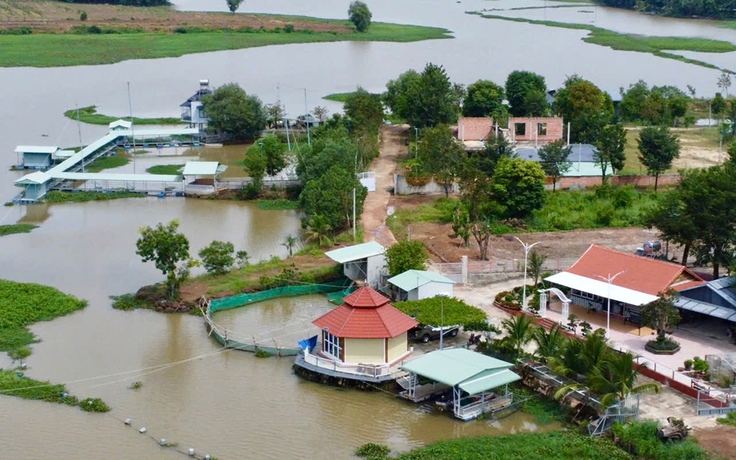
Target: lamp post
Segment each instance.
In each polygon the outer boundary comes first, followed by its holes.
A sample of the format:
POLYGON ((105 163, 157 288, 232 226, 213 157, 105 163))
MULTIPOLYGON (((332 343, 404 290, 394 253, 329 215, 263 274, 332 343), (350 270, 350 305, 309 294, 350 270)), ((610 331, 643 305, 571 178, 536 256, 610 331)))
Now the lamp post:
POLYGON ((417 158, 418 154, 418 128, 416 127, 414 127, 415 133, 415 159, 417 158))
POLYGON ((607 298, 608 296, 607 309, 607 317, 606 336, 610 338, 610 305, 611 307, 610 291, 611 285, 615 278, 622 274, 626 272, 626 270, 623 270, 612 276, 611 277, 610 272, 607 278, 600 275, 595 275, 599 278, 607 282, 608 284, 608 293, 607 298))
POLYGON ((450 296, 449 295, 449 294, 445 292, 438 294, 441 299, 441 314, 440 337, 440 350, 444 349, 443 348, 444 340, 443 342, 444 334, 444 299, 450 296))
POLYGON ((523 247, 525 252, 524 265, 524 273, 523 296, 522 303, 525 310, 527 306, 526 288, 527 282, 527 266, 528 254, 532 247, 542 242, 540 241, 536 242, 530 245, 525 244, 520 238, 516 237, 514 238, 521 243, 523 247))

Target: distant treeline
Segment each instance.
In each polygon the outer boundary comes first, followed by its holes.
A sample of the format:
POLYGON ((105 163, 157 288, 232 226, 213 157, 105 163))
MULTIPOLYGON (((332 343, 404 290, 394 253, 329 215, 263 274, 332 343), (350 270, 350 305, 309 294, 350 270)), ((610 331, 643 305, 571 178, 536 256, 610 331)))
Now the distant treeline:
POLYGON ((594 0, 598 3, 612 7, 630 9, 638 9, 639 11, 669 16, 682 17, 691 17, 695 16, 699 17, 719 19, 736 19, 736 0, 594 0))
POLYGON ((150 6, 154 6, 169 5, 169 0, 60 0, 68 3, 85 4, 112 4, 116 5, 139 6, 147 7, 150 6))

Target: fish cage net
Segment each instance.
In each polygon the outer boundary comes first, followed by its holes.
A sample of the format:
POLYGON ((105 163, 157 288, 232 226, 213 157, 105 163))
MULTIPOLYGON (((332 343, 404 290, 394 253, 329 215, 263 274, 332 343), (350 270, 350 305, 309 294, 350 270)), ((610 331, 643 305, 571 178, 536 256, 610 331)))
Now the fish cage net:
POLYGON ((708 371, 711 381, 730 381, 730 385, 733 386, 736 381, 736 353, 727 353, 729 354, 711 355, 705 355, 705 361, 709 364, 708 371))

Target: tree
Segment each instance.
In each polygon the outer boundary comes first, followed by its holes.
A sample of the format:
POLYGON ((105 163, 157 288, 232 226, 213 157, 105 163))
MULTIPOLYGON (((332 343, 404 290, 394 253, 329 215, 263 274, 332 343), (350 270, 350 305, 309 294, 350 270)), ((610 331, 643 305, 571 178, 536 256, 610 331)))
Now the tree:
POLYGON ((243 1, 244 0, 226 0, 227 4, 228 7, 231 12, 231 13, 235 13, 238 9, 243 1))
POLYGON ((519 315, 502 321, 502 328, 506 335, 502 340, 508 343, 514 354, 513 358, 518 359, 524 356, 524 346, 532 340, 535 327, 533 320, 525 315, 519 315))
POLYGON ((641 307, 641 325, 657 330, 658 340, 663 340, 671 327, 676 327, 680 320, 680 313, 674 303, 674 299, 677 294, 674 290, 659 293, 657 300, 641 307))
POLYGON ((429 63, 425 67, 418 79, 410 73, 401 75, 400 82, 390 82, 387 86, 391 95, 387 97, 387 102, 394 112, 413 126, 421 128, 453 123, 457 120, 457 114, 459 105, 457 88, 453 87, 445 70, 442 66, 429 63), (390 103, 395 104, 395 109, 390 103), (400 90, 404 93, 396 93, 400 90))
POLYGON ((643 165, 647 168, 648 173, 655 175, 655 194, 657 190, 659 175, 671 167, 673 160, 679 156, 680 145, 679 140, 676 136, 671 134, 668 127, 646 127, 641 130, 638 141, 639 159, 643 165))
POLYGON ((727 152, 729 155, 731 163, 734 163, 736 166, 736 141, 732 143, 727 152))
POLYGON ((602 184, 606 183, 606 174, 609 164, 613 173, 622 170, 625 164, 626 157, 625 153, 626 141, 626 132, 622 125, 618 124, 604 126, 601 132, 599 138, 596 142, 595 163, 600 166, 602 175, 602 184))
POLYGON ((355 26, 358 32, 366 32, 371 24, 372 15, 368 7, 364 2, 358 1, 354 1, 350 5, 348 11, 349 19, 355 26))
POLYGON ((294 246, 295 248, 298 243, 298 242, 297 238, 292 235, 288 235, 282 244, 285 248, 286 247, 289 253, 289 257, 293 257, 293 252, 294 246))
POLYGON ((283 119, 285 115, 284 108, 280 101, 276 101, 275 103, 266 105, 265 110, 266 110, 267 122, 268 126, 273 128, 277 128, 283 119))
POLYGON ((424 243, 420 241, 403 240, 386 249, 386 262, 390 277, 396 276, 409 270, 424 270, 426 262, 428 261, 429 257, 424 247, 424 243))
POLYGON ((613 103, 611 97, 591 82, 584 79, 577 75, 573 75, 565 80, 565 85, 556 92, 554 107, 557 114, 570 124, 570 138, 572 143, 595 143, 598 139, 604 126, 611 122, 613 117, 613 103))
POLYGON ((717 85, 725 94, 726 100, 728 97, 728 92, 732 82, 731 79, 730 73, 724 70, 718 79, 717 85))
POLYGON ((355 215, 360 216, 367 193, 367 189, 362 185, 355 174, 339 166, 333 166, 318 178, 308 182, 300 195, 300 205, 308 219, 316 215, 321 215, 325 217, 333 231, 338 231, 348 228, 352 225, 353 205, 353 190, 356 190, 355 215))
POLYGON ((514 71, 508 75, 505 85, 506 96, 510 105, 509 111, 512 116, 517 117, 535 117, 544 116, 549 108, 546 99, 547 87, 543 76, 527 71, 514 71))
POLYGON ((534 353, 537 358, 542 362, 546 362, 548 357, 553 357, 558 356, 565 343, 565 337, 559 325, 555 324, 548 332, 542 327, 536 327, 532 333, 533 339, 537 343, 537 348, 534 353))
POLYGON ((446 197, 449 197, 449 192, 456 180, 466 157, 465 151, 460 143, 456 141, 449 127, 441 125, 436 127, 425 129, 419 146, 417 155, 423 171, 432 175, 437 183, 443 186, 446 197))
POLYGON ((243 268, 247 266, 249 263, 250 256, 247 251, 243 250, 241 250, 236 252, 236 258, 239 268, 243 268))
POLYGON ((528 273, 534 281, 534 285, 537 286, 543 271, 543 265, 547 259, 547 255, 541 254, 535 249, 530 252, 528 259, 527 268, 528 273))
POLYGON ((268 165, 268 160, 263 150, 256 145, 254 145, 247 150, 243 163, 244 169, 248 174, 251 179, 250 187, 254 190, 254 194, 258 195, 262 188, 268 165))
POLYGON ((468 86, 462 109, 463 116, 470 117, 493 117, 497 119, 504 114, 505 110, 503 103, 505 96, 505 92, 504 88, 489 80, 479 80, 468 86))
POLYGON ((599 368, 595 368, 594 373, 588 378, 590 389, 596 393, 602 395, 601 401, 604 405, 609 406, 619 401, 624 401, 629 395, 648 391, 659 392, 661 387, 658 383, 654 382, 643 383, 638 385, 636 383, 639 372, 634 362, 634 356, 629 352, 624 353, 608 353, 605 359, 599 368))
POLYGON ((361 87, 358 87, 355 92, 350 93, 346 100, 344 105, 345 113, 352 123, 353 127, 363 128, 368 132, 372 134, 377 133, 382 123, 384 114, 382 101, 380 95, 376 94, 371 94, 361 87))
POLYGON ((453 236, 457 238, 461 238, 463 242, 463 247, 469 247, 470 245, 469 241, 471 236, 471 226, 470 215, 466 206, 459 202, 456 206, 452 216, 452 222, 453 236))
POLYGON ((263 104, 257 96, 249 96, 237 83, 230 83, 217 88, 212 94, 206 95, 202 98, 203 106, 208 118, 208 127, 226 133, 237 141, 251 141, 255 139, 266 124, 267 116, 263 104))
POLYGON ((504 216, 512 218, 524 218, 529 216, 533 211, 541 208, 546 198, 546 192, 544 188, 545 180, 545 174, 541 167, 538 163, 517 158, 511 159, 502 159, 497 166, 492 183, 492 192, 498 203, 504 207, 504 216))
POLYGON ((259 151, 261 155, 265 158, 266 164, 265 171, 268 176, 275 176, 288 165, 286 150, 286 146, 281 141, 277 135, 269 134, 256 142, 249 150, 255 149, 259 151))
POLYGON ((174 300, 178 295, 180 286, 188 273, 180 263, 189 260, 189 242, 185 235, 177 231, 180 224, 178 220, 173 220, 165 225, 160 223, 154 228, 147 226, 139 230, 140 236, 136 243, 137 250, 136 254, 141 256, 144 262, 152 261, 155 265, 166 277, 166 291, 169 298, 174 300))
POLYGON ((693 215, 686 209, 680 193, 681 187, 660 197, 656 205, 645 212, 642 217, 642 225, 648 228, 656 228, 660 239, 683 246, 683 253, 681 261, 682 265, 686 265, 693 242, 697 236, 697 227, 693 219, 693 215))
POLYGON ((298 149, 296 171, 301 181, 305 184, 324 175, 334 165, 354 174, 357 170, 358 160, 361 155, 358 145, 349 138, 346 128, 341 127, 323 132, 321 136, 313 141, 311 147, 303 145, 298 149))
POLYGON ((643 119, 642 115, 646 104, 650 96, 651 92, 646 82, 640 79, 637 83, 630 85, 627 90, 620 88, 620 93, 622 97, 619 106, 620 116, 623 121, 632 122, 637 122, 643 119))
POLYGON ((307 227, 305 233, 305 239, 308 241, 315 241, 320 246, 328 246, 332 244, 331 238, 332 234, 332 229, 328 220, 325 216, 319 215, 313 215, 307 222, 307 227))
POLYGON ((408 97, 410 93, 414 94, 413 87, 421 85, 421 76, 416 70, 408 70, 400 75, 396 80, 390 80, 386 86, 387 90, 383 95, 384 102, 391 110, 395 115, 404 118, 409 108, 409 102, 408 97))
POLYGON ((491 133, 485 144, 485 149, 475 154, 479 161, 477 167, 489 176, 493 176, 497 165, 499 161, 504 158, 515 158, 517 155, 514 148, 508 140, 502 133, 498 135, 491 133))
POLYGON ((711 102, 711 108, 712 114, 717 115, 722 113, 726 107, 726 102, 721 93, 717 92, 711 102))
POLYGON ((327 116, 329 112, 327 108, 322 106, 318 106, 314 108, 312 112, 315 117, 320 124, 322 124, 327 118, 327 116))
POLYGON ((545 174, 553 179, 553 192, 556 192, 556 181, 570 169, 572 163, 567 159, 571 153, 571 147, 566 145, 565 140, 559 139, 540 148, 538 152, 541 160, 540 164, 545 174))
POLYGON ((233 255, 234 251, 234 245, 229 242, 216 241, 212 242, 207 246, 200 250, 198 254, 201 259, 206 271, 211 274, 221 274, 225 273, 231 269, 235 262, 233 255))

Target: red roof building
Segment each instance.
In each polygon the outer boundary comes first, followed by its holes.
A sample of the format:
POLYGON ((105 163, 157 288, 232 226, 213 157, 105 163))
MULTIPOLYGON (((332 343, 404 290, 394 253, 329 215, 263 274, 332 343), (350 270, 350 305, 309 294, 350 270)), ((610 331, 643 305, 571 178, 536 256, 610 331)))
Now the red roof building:
POLYGON ((347 363, 387 364, 406 357, 410 352, 407 331, 418 325, 417 321, 390 305, 389 299, 367 286, 359 289, 345 298, 342 305, 313 321, 313 324, 322 329, 322 344, 321 355, 347 363))

